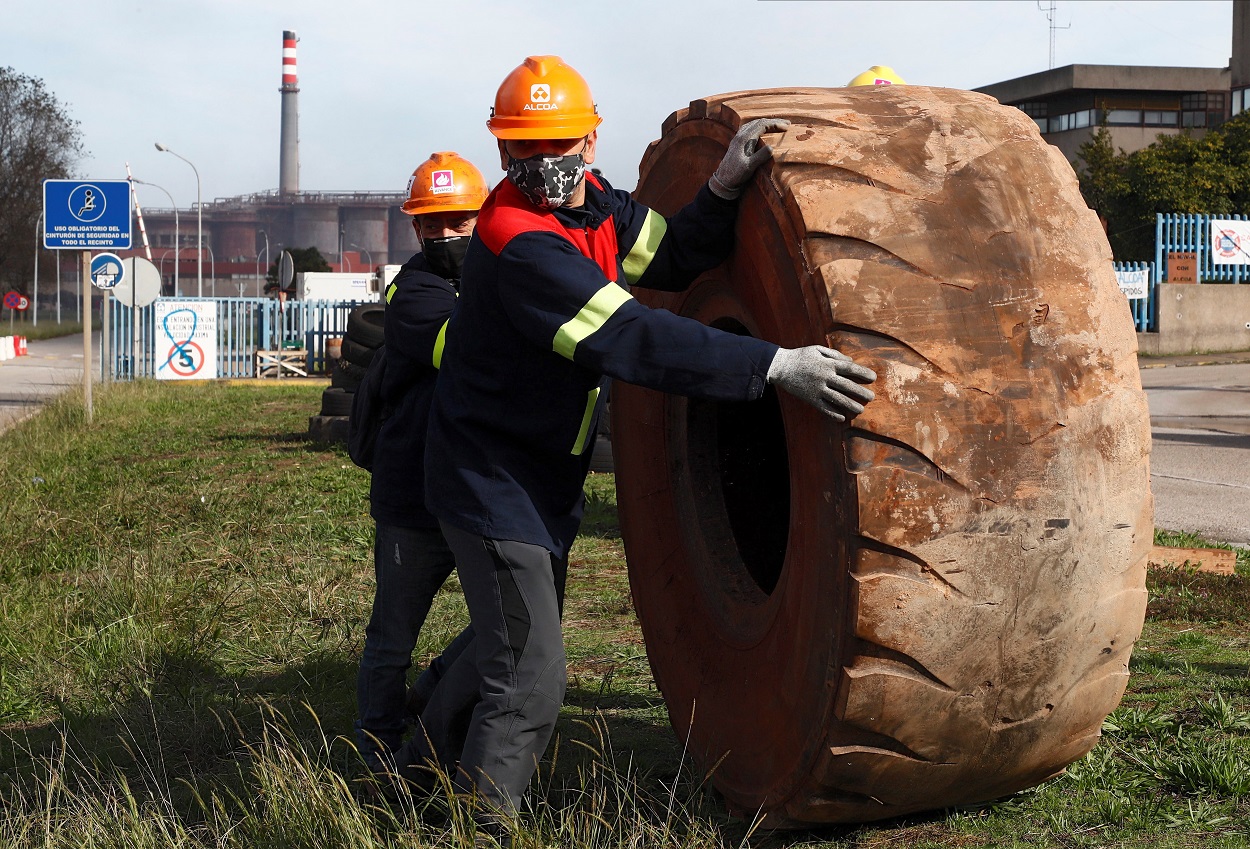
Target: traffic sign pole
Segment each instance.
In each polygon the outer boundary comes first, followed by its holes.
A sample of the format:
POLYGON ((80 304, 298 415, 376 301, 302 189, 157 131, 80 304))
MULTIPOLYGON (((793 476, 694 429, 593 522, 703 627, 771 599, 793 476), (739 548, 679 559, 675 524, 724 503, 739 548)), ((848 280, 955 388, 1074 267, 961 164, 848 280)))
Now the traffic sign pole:
POLYGON ((110 290, 103 290, 102 295, 101 326, 101 375, 100 380, 102 385, 109 383, 111 370, 109 366, 111 361, 110 304, 112 297, 110 290))
POLYGON ((92 318, 91 307, 91 293, 94 287, 90 285, 91 275, 91 263, 92 257, 90 251, 83 251, 81 254, 82 300, 83 335, 84 347, 83 385, 86 420, 89 426, 92 422, 93 417, 91 368, 92 358, 91 331, 92 318))

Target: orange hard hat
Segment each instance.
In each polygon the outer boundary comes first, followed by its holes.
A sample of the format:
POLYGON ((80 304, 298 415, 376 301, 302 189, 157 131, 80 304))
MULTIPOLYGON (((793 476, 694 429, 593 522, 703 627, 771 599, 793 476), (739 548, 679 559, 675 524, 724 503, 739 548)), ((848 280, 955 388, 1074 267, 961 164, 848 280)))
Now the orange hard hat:
POLYGON ((489 194, 489 189, 480 171, 466 159, 453 152, 435 152, 413 172, 408 184, 408 199, 402 206, 402 212, 413 215, 479 210, 489 194))
POLYGON ((493 135, 501 139, 559 139, 580 138, 595 130, 601 122, 588 85, 582 76, 557 56, 530 56, 506 77, 498 89, 487 125, 493 135))

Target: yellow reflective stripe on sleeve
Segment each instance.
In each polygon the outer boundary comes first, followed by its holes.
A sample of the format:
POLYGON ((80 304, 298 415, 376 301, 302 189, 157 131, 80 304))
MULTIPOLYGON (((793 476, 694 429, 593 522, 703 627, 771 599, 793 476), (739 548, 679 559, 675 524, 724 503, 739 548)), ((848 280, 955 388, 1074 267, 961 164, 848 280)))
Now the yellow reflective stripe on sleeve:
POLYGON ((386 303, 389 304, 397 290, 397 285, 392 282, 388 287, 386 293, 386 303))
POLYGON ((653 210, 649 210, 636 241, 623 262, 623 267, 628 283, 633 284, 644 274, 654 257, 667 230, 667 223, 664 217, 653 210))
POLYGON ((571 319, 558 329, 553 340, 553 350, 568 359, 573 360, 577 344, 601 328, 622 305, 631 299, 630 294, 614 283, 608 283, 591 297, 584 307, 571 319))
POLYGON ((432 361, 433 366, 437 369, 441 368, 441 362, 445 345, 446 331, 450 320, 444 322, 437 334, 433 350, 432 361))
POLYGON ((587 437, 601 388, 596 387, 588 393, 587 402, 578 435, 575 443, 571 452, 572 455, 580 455, 585 451, 587 437))

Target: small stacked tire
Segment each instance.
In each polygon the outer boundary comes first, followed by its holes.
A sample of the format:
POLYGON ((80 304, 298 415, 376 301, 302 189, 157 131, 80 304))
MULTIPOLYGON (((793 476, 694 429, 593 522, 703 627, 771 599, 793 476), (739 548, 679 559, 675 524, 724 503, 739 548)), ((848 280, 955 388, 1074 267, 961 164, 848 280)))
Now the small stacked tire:
POLYGON ((310 434, 320 442, 345 442, 355 391, 360 384, 377 350, 384 343, 384 304, 366 304, 355 308, 349 313, 345 333, 340 347, 341 355, 332 369, 330 387, 323 391, 320 414, 310 419, 310 434))

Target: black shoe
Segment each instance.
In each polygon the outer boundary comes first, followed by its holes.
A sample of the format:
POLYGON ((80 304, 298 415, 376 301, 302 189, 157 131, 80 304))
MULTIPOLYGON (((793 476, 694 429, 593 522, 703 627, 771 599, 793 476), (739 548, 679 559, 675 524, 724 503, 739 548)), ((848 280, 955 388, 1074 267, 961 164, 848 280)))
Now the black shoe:
POLYGON ((474 838, 474 849, 512 849, 514 842, 512 836, 506 832, 496 833, 493 829, 488 831, 484 830, 478 831, 474 838))
POLYGON ((405 782, 399 775, 390 757, 372 753, 372 757, 367 755, 365 759, 367 770, 356 780, 361 796, 376 802, 384 801, 394 804, 400 802, 407 791, 404 786, 405 782))
POLYGON ((425 797, 434 795, 439 786, 439 770, 433 762, 420 752, 411 739, 395 753, 395 773, 408 787, 411 795, 425 797))

